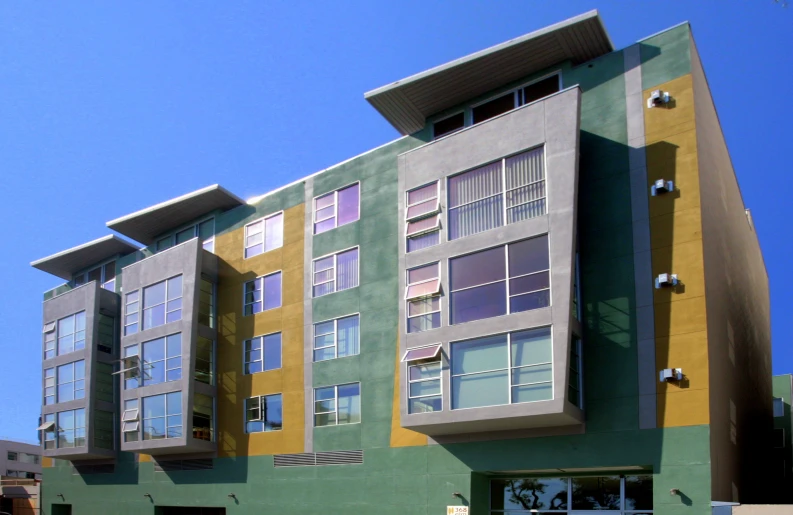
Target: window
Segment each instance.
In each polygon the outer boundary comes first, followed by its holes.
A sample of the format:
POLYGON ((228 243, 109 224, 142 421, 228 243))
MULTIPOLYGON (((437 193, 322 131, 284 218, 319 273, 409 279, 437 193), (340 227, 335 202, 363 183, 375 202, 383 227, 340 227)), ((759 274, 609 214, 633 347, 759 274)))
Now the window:
POLYGON ((182 276, 178 275, 167 280, 143 288, 143 321, 142 330, 148 329, 172 322, 181 320, 182 302, 182 276))
POLYGON ((18 459, 18 455, 16 452, 8 451, 7 454, 7 460, 10 461, 17 461, 18 459))
POLYGON ((57 398, 56 402, 60 403, 85 398, 85 383, 84 379, 85 371, 85 360, 80 360, 75 362, 62 365, 57 367, 57 398))
POLYGON ((361 422, 361 415, 360 382, 320 388, 314 388, 314 418, 316 427, 356 423, 361 422))
POLYGON ((439 183, 435 182, 430 184, 407 192, 407 206, 405 211, 406 223, 406 234, 407 242, 406 249, 408 253, 439 244, 440 240, 440 217, 439 213, 440 207, 438 189, 439 183))
POLYGON ((57 430, 58 434, 57 443, 57 448, 62 448, 81 447, 86 445, 85 422, 85 409, 82 408, 74 410, 66 411, 57 413, 57 430))
POLYGON ((407 332, 410 333, 423 331, 440 327, 441 323, 440 302, 440 263, 435 263, 416 268, 407 271, 407 284, 405 297, 407 302, 407 332))
POLYGON ((125 306, 124 329, 124 335, 129 335, 137 333, 139 328, 139 292, 138 290, 125 294, 125 306))
POLYGON ((504 246, 450 259, 451 323, 456 324, 546 307, 550 305, 550 281, 548 236, 544 235, 504 246))
POLYGON ((474 124, 487 120, 521 106, 538 100, 559 91, 560 89, 560 75, 554 73, 554 75, 544 78, 522 87, 516 89, 480 104, 472 108, 472 119, 474 124))
POLYGON ((73 282, 75 287, 93 281, 99 281, 102 287, 110 291, 115 291, 116 265, 116 261, 112 261, 86 272, 75 275, 73 282))
POLYGON ((490 511, 491 515, 504 515, 524 513, 558 513, 563 514, 594 511, 613 511, 619 514, 628 514, 647 515, 653 512, 653 475, 639 475, 637 476, 614 476, 563 478, 538 477, 510 479, 506 478, 492 479, 490 487, 491 496, 490 511))
POLYGON ((122 423, 122 431, 124 442, 133 442, 139 440, 139 435, 140 421, 138 405, 138 399, 130 399, 125 401, 124 402, 124 410, 121 417, 122 423))
POLYGON ((282 349, 281 332, 269 335, 256 337, 245 341, 245 354, 244 358, 245 374, 249 374, 281 368, 282 354, 282 349))
POLYGON ((113 367, 110 363, 95 362, 93 365, 93 370, 92 372, 95 376, 95 394, 97 399, 110 403, 114 403, 114 397, 115 383, 113 375, 113 367))
POLYGON ((192 434, 195 439, 207 441, 214 441, 214 399, 210 396, 198 393, 194 393, 194 397, 192 434))
POLYGON ((44 441, 44 449, 55 449, 57 445, 56 435, 55 416, 54 412, 49 414, 43 415, 42 419, 43 423, 38 428, 42 433, 42 438, 44 441))
POLYGON ((465 112, 461 112, 438 121, 433 124, 433 139, 437 139, 443 136, 449 135, 462 129, 465 125, 465 112))
POLYGON ((49 359, 54 358, 56 354, 56 329, 57 323, 55 322, 46 323, 43 331, 44 333, 44 358, 49 359))
POLYGON ((314 234, 319 234, 335 228, 359 220, 360 212, 359 206, 360 202, 360 184, 356 183, 339 190, 314 198, 314 234))
MULTIPOLYGON (((57 355, 61 355, 84 349, 85 345, 85 312, 83 311, 59 320, 57 326, 57 355)), ((48 354, 46 350, 44 354, 48 354)))
POLYGON ((546 214, 546 199, 544 157, 544 149, 540 147, 449 178, 448 183, 448 239, 453 240, 506 225, 517 222, 546 214))
POLYGON ((143 435, 143 440, 150 440, 182 437, 182 392, 173 392, 165 394, 142 398, 143 411, 142 423, 143 435))
POLYGON ((571 343, 569 364, 568 398, 571 403, 580 408, 584 407, 583 406, 581 369, 581 340, 577 337, 573 335, 571 343))
POLYGON ((245 400, 245 433, 265 432, 281 430, 283 426, 282 401, 282 395, 278 394, 252 397, 245 400))
POLYGON ((215 286, 213 282, 202 276, 200 283, 198 319, 198 323, 211 328, 215 328, 215 311, 214 292, 215 286))
POLYGON ((94 410, 94 419, 93 440, 95 447, 111 450, 114 448, 114 415, 112 412, 101 410, 94 410))
POLYGON ((314 324, 314 358, 315 362, 360 354, 360 320, 358 314, 314 324))
POLYGON ((137 344, 123 348, 123 356, 121 360, 121 370, 117 373, 123 375, 124 381, 125 389, 131 389, 136 388, 142 384, 141 369, 139 355, 139 349, 137 344))
POLYGON ((244 315, 250 315, 264 311, 280 307, 282 302, 282 281, 281 272, 277 272, 245 283, 244 288, 244 315))
POLYGON ((413 350, 421 350, 426 349, 430 352, 434 350, 435 354, 430 359, 418 360, 408 362, 408 413, 421 413, 442 411, 441 374, 441 361, 437 357, 440 345, 413 350))
POLYGON ((359 286, 359 264, 358 247, 346 251, 313 260, 313 296, 317 297, 359 286))
POLYGON ((208 339, 198 335, 196 345, 195 380, 211 385, 214 385, 214 341, 208 339))
POLYGON ((98 318, 97 346, 97 350, 111 355, 115 346, 115 318, 99 313, 98 318))
POLYGON ((40 460, 38 455, 26 453, 22 452, 23 453, 19 453, 19 460, 21 463, 34 464, 39 464, 40 460))
POLYGON ((279 213, 247 224, 245 228, 244 258, 249 258, 283 246, 283 213, 279 213))
POLYGON ((143 354, 142 359, 141 382, 143 386, 182 379, 182 341, 181 332, 168 336, 142 343, 143 354))
POLYGON ((580 273, 579 270, 579 255, 577 251, 575 257, 573 283, 573 315, 578 321, 582 321, 581 310, 580 273))
POLYGON ((48 405, 55 404, 56 400, 56 387, 55 368, 49 368, 44 370, 44 405, 48 405))
POLYGON ((201 240, 203 249, 214 253, 214 235, 215 229, 214 218, 210 218, 199 223, 188 227, 174 234, 162 238, 156 242, 156 252, 160 252, 190 240, 196 236, 201 240))
POLYGON ((548 400, 553 399, 552 382, 552 354, 551 331, 549 327, 475 339, 452 344, 451 373, 452 409, 469 408, 548 400))
POLYGON ((784 417, 784 399, 776 397, 773 400, 773 415, 775 418, 780 417, 784 417))

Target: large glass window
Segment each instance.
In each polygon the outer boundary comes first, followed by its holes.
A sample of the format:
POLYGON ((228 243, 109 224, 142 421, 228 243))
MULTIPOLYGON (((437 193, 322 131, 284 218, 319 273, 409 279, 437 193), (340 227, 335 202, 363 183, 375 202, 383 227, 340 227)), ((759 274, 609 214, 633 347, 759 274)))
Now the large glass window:
POLYGON ((143 348, 141 377, 143 386, 182 379, 182 341, 181 332, 168 336, 142 343, 143 348))
POLYGON ((450 258, 451 323, 456 324, 550 306, 550 281, 548 235, 538 237, 455 258, 450 258))
POLYGON ((472 120, 474 124, 479 123, 512 110, 516 108, 533 102, 559 91, 561 86, 559 74, 555 74, 548 77, 543 78, 477 105, 472 108, 472 120))
POLYGON ((406 252, 411 252, 439 244, 440 240, 440 208, 438 187, 439 183, 435 182, 430 184, 407 192, 407 203, 405 212, 406 226, 406 252))
POLYGON ((547 400, 553 399, 552 378, 552 341, 550 328, 546 327, 453 343, 451 347, 451 371, 452 409, 458 409, 547 400))
POLYGON ((452 240, 520 221, 546 214, 546 202, 544 156, 544 149, 540 147, 452 177, 448 178, 448 239, 452 240))
POLYGON ((314 389, 314 417, 315 427, 356 423, 361 422, 361 414, 360 383, 351 383, 314 389))
POLYGON ((281 333, 275 333, 273 334, 256 337, 245 341, 245 373, 249 374, 282 368, 282 348, 281 333))
POLYGON ((195 380, 211 385, 214 384, 214 341, 198 335, 196 346, 195 380))
POLYGON ((61 355, 84 349, 85 345, 85 320, 86 322, 85 311, 60 319, 57 324, 57 355, 61 355))
POLYGON ((100 282, 101 286, 106 289, 111 291, 115 291, 116 265, 116 261, 112 261, 93 269, 92 270, 75 275, 73 281, 75 287, 92 281, 96 281, 100 282))
POLYGON ((283 213, 279 213, 247 224, 245 228, 244 258, 249 258, 283 246, 283 213))
POLYGON ((57 431, 58 435, 57 442, 57 447, 62 448, 81 447, 86 445, 85 420, 85 408, 66 411, 57 413, 57 431))
POLYGON ((198 319, 198 323, 211 328, 215 328, 215 298, 214 296, 215 284, 207 278, 202 276, 200 283, 198 319))
POLYGON ((356 355, 360 354, 360 320, 358 314, 314 324, 314 361, 321 361, 343 357, 356 355))
POLYGON ((360 216, 360 184, 357 183, 339 190, 320 196, 314 199, 314 234, 319 234, 335 228, 358 220, 360 216))
POLYGON ((245 404, 245 417, 246 422, 245 429, 246 433, 265 432, 281 430, 283 426, 282 399, 282 394, 274 394, 254 397, 246 399, 245 404))
POLYGON ((359 249, 356 248, 313 260, 313 296, 317 297, 359 286, 359 249))
POLYGON ((84 379, 85 369, 85 360, 81 360, 74 362, 65 364, 57 367, 57 403, 65 402, 77 399, 81 399, 85 397, 85 383, 84 379))
POLYGON ((182 276, 179 275, 164 281, 148 286, 143 289, 143 330, 159 326, 164 324, 181 320, 182 310, 182 276))
POLYGON ((436 360, 408 363, 408 409, 409 413, 421 413, 441 411, 442 407, 441 378, 441 360, 436 360))
POLYGON ((441 323, 440 292, 440 263, 434 263, 408 270, 406 276, 407 325, 407 332, 411 333, 423 331, 440 327, 441 323))
POLYGON ((193 421, 192 430, 193 438, 208 441, 214 441, 214 399, 210 396, 194 392, 193 421))
POLYGON ((546 478, 542 477, 507 479, 492 479, 490 487, 490 515, 503 514, 555 513, 570 514, 594 511, 611 511, 620 514, 648 515, 653 512, 653 479, 651 475, 638 475, 634 476, 602 476, 567 478, 546 478))
POLYGON ((139 329, 139 311, 140 307, 139 298, 139 290, 125 294, 125 305, 124 328, 124 335, 129 335, 137 333, 139 329))
POLYGON ((280 271, 245 283, 244 288, 244 315, 249 315, 280 307, 282 302, 282 275, 280 271))
POLYGON ((143 398, 143 421, 142 425, 143 431, 143 440, 149 440, 182 437, 182 392, 173 392, 170 393, 143 398))

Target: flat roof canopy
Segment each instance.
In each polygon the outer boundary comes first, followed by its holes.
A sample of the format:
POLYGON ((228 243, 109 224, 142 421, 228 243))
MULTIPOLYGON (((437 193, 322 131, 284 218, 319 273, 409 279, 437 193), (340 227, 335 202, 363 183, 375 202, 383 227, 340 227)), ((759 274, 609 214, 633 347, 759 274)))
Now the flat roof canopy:
POLYGON ((154 242, 156 237, 200 217, 205 214, 218 209, 227 210, 245 204, 243 200, 217 184, 215 184, 116 219, 106 223, 107 227, 144 244, 149 245, 154 242))
POLYGON ((128 254, 138 250, 138 246, 115 235, 108 235, 92 241, 32 262, 31 266, 66 280, 71 280, 74 273, 118 254, 128 254))
POLYGON ((365 93, 365 98, 403 135, 411 134, 423 128, 427 117, 435 114, 526 76, 569 60, 575 64, 579 64, 613 51, 614 47, 597 11, 594 10, 464 57, 365 93))

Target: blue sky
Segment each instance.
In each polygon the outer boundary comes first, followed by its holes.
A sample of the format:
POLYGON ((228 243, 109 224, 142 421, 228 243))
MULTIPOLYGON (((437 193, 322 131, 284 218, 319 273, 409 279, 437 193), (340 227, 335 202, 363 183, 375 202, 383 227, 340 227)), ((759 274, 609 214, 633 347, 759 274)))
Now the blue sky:
POLYGON ((747 206, 751 207, 772 285, 773 373, 793 373, 791 267, 787 265, 793 248, 785 224, 793 219, 789 160, 784 152, 789 148, 793 111, 789 90, 793 75, 793 10, 769 0, 746 2, 668 0, 662 3, 614 1, 404 1, 398 2, 289 0, 265 2, 0 2, 0 168, 4 197, 0 212, 5 225, 0 264, 7 278, 0 288, 0 435, 33 440, 40 405, 41 293, 60 281, 28 266, 30 261, 107 234, 105 221, 218 182, 244 198, 260 194, 394 139, 398 134, 363 100, 363 92, 597 7, 617 48, 687 20, 691 22, 747 206))

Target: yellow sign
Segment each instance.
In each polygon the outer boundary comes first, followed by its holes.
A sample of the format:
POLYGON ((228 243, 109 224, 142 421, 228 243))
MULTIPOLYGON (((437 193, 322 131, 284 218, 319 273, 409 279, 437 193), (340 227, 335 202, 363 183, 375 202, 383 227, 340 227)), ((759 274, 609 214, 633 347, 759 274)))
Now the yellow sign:
POLYGON ((469 506, 447 506, 447 515, 469 515, 469 506))

